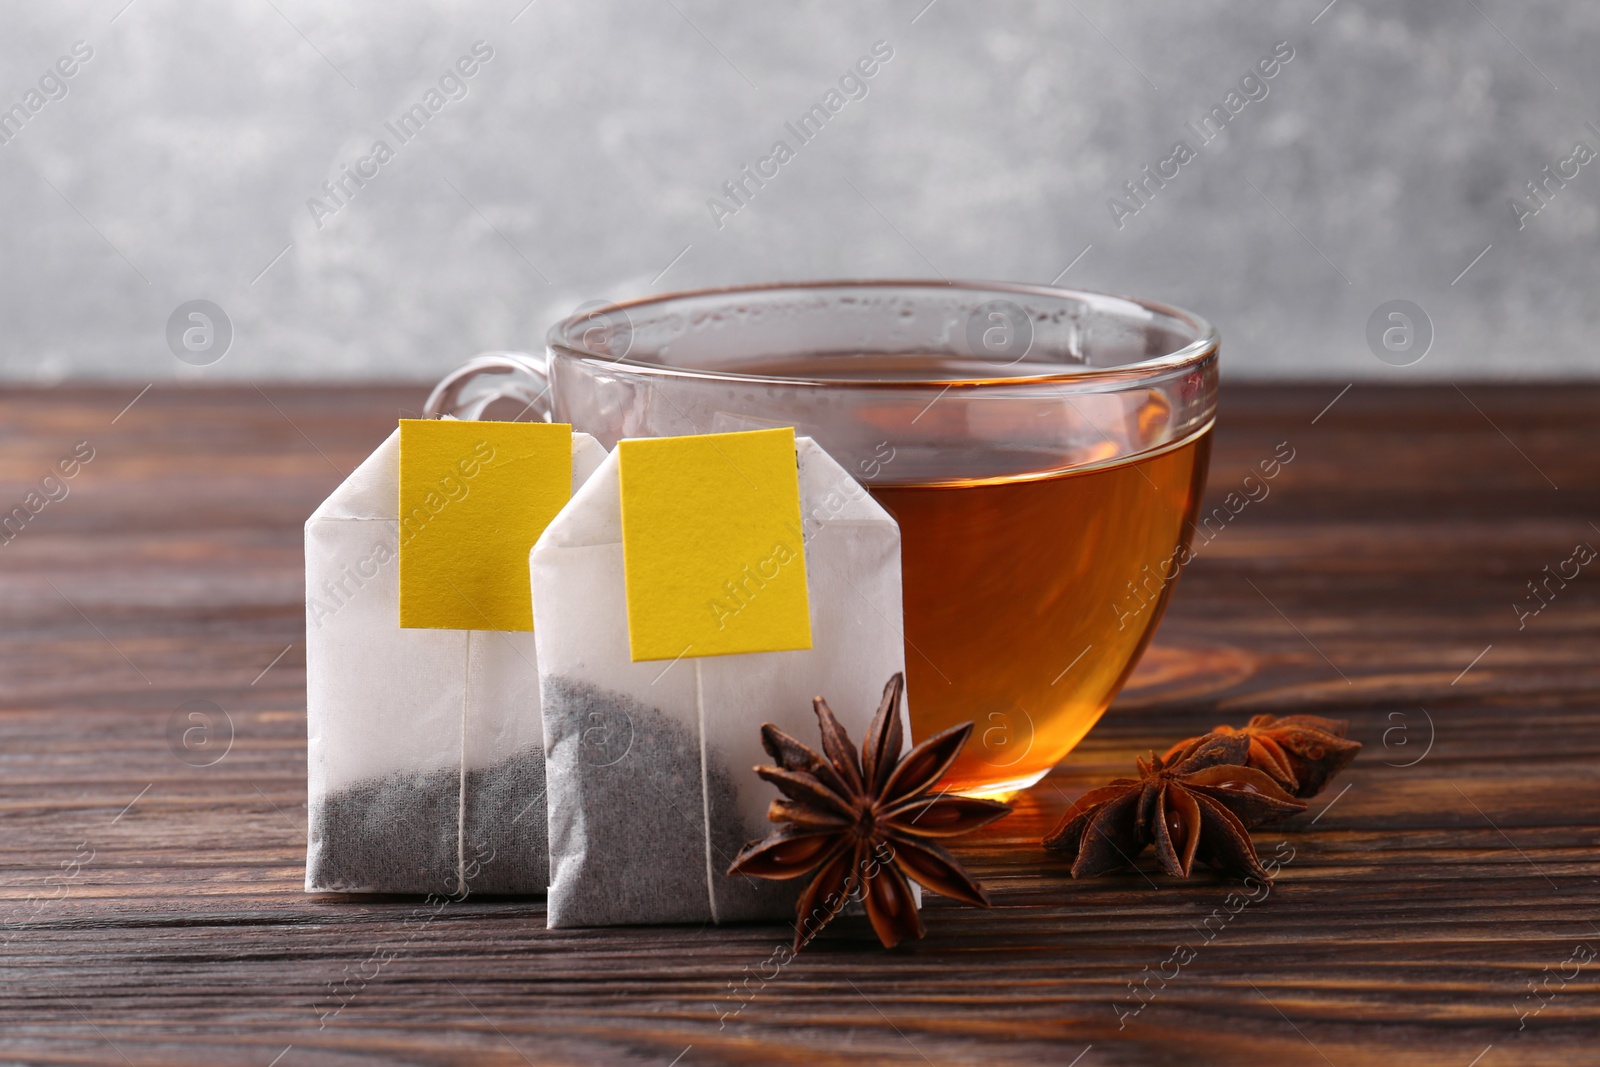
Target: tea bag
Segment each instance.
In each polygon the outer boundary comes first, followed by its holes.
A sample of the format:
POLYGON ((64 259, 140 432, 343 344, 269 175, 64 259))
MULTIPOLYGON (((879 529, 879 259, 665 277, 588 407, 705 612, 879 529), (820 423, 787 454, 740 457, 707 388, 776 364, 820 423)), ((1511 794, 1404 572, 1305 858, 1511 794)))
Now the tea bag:
MULTIPOLYGON (((453 423, 432 426, 465 435, 455 453, 401 517, 402 430, 397 430, 334 491, 306 522, 308 785, 307 891, 461 894, 472 892, 543 894, 547 883, 543 748, 535 638, 529 627, 503 628, 507 607, 478 591, 450 602, 466 580, 444 560, 408 556, 411 625, 402 625, 402 547, 434 543, 428 535, 460 519, 479 540, 469 545, 469 565, 489 551, 523 556, 527 543, 495 544, 497 526, 476 520, 476 511, 528 483, 530 459, 504 437, 527 424, 453 423), (442 596, 422 580, 431 577, 446 584, 442 596)), ((593 437, 561 431, 543 446, 549 454, 544 481, 576 492, 606 455, 593 437)))
MULTIPOLYGON (((723 561, 728 579, 680 602, 647 602, 639 571, 652 560, 631 538, 657 536, 665 545, 648 545, 668 562, 695 550, 705 516, 729 502, 697 499, 682 513, 696 517, 677 530, 628 526, 629 551, 624 552, 625 511, 633 522, 644 509, 623 457, 636 442, 622 442, 540 538, 530 556, 547 759, 551 876, 547 915, 549 927, 791 918, 801 884, 765 882, 724 874, 742 846, 772 830, 765 816, 775 791, 751 772, 754 765, 772 762, 760 745, 760 724, 770 721, 799 739, 817 738, 811 698, 822 694, 854 737, 863 737, 889 676, 904 669, 899 530, 894 520, 818 444, 781 430, 788 456, 788 492, 798 491, 798 508, 767 551, 723 561), (651 634, 648 609, 681 609, 724 623, 710 643, 698 637, 680 652, 670 625, 651 634), (722 637, 763 612, 768 615, 720 654, 703 654, 722 637), (751 645, 782 650, 735 651, 751 645), (793 573, 804 574, 796 597, 793 573)), ((675 440, 708 442, 719 453, 735 454, 735 441, 756 434, 725 434, 675 440)), ((693 570, 687 565, 663 574, 670 584, 693 570)), ((735 506, 727 520, 744 523, 749 515, 735 506)))

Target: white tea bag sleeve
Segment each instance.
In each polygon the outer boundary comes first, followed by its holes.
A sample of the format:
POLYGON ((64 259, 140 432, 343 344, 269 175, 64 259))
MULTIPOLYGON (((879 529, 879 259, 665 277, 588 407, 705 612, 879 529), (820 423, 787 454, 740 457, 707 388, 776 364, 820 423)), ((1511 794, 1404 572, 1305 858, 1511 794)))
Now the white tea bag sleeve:
MULTIPOLYGON (((543 893, 547 880, 547 853, 542 801, 544 771, 535 643, 531 632, 405 628, 400 627, 399 520, 400 436, 398 429, 319 506, 305 525, 307 632, 308 823, 306 891, 458 894, 471 891, 543 893)), ((575 491, 600 464, 606 452, 592 437, 572 435, 572 483, 575 491)))
MULTIPOLYGON (((765 812, 777 793, 751 770, 771 761, 760 745, 760 724, 770 722, 800 739, 817 735, 811 698, 822 694, 854 737, 863 737, 890 675, 904 670, 899 530, 895 522, 833 459, 808 438, 795 443, 811 630, 811 648, 635 662, 632 658, 625 577, 619 452, 614 451, 541 536, 530 557, 547 760, 551 862, 548 920, 550 927, 791 918, 800 886, 724 874, 744 844, 771 831, 765 812)), ((761 576, 746 570, 738 579, 749 596, 760 597, 761 576)))

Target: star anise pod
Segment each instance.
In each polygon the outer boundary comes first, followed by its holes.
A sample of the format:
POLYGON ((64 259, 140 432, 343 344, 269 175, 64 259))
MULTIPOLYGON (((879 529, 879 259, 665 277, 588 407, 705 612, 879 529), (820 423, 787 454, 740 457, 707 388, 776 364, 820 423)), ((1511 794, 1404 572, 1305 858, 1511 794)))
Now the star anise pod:
POLYGON ((1246 726, 1236 729, 1226 725, 1216 726, 1211 734, 1189 739, 1174 746, 1165 757, 1168 762, 1194 751, 1210 737, 1238 734, 1249 737, 1248 765, 1266 773, 1296 797, 1306 798, 1317 795, 1335 775, 1350 763, 1362 747, 1361 743, 1345 738, 1348 722, 1309 715, 1294 715, 1281 718, 1263 713, 1252 718, 1246 726))
POLYGON ((930 737, 900 758, 903 736, 898 708, 905 679, 899 672, 890 679, 859 755, 824 699, 812 702, 821 728, 822 755, 770 724, 762 726, 763 745, 779 766, 757 766, 755 772, 785 794, 771 803, 767 818, 784 825, 766 839, 746 845, 727 872, 771 879, 792 879, 816 872, 798 902, 794 948, 796 952, 856 897, 863 899, 870 923, 884 947, 892 947, 905 937, 921 938, 925 931, 908 880, 962 902, 988 907, 988 895, 934 839, 954 837, 990 823, 1012 812, 1010 806, 994 801, 950 795, 926 795, 951 766, 974 728, 970 722, 930 737))
POLYGON ((1076 801, 1044 843, 1045 848, 1063 853, 1072 863, 1072 876, 1087 877, 1130 867, 1146 845, 1153 843, 1163 870, 1172 876, 1187 877, 1196 858, 1222 873, 1267 879, 1248 832, 1250 828, 1304 810, 1307 805, 1286 793, 1265 773, 1243 765, 1250 742, 1244 734, 1212 736, 1194 751, 1170 762, 1154 755, 1137 761, 1141 778, 1122 778, 1090 791, 1076 801))

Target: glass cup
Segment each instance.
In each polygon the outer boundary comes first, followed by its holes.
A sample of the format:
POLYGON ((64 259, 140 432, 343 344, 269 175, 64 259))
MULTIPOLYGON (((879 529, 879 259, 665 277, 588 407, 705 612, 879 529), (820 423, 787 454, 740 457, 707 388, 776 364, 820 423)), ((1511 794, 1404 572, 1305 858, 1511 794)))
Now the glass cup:
POLYGON ((952 790, 1004 795, 1036 782, 1089 732, 1133 670, 1160 617, 1184 561, 1206 472, 1217 391, 1218 335, 1207 322, 1189 313, 1151 302, 1089 292, 1012 284, 879 281, 805 283, 681 293, 583 309, 551 328, 546 354, 492 353, 470 360, 438 384, 427 412, 479 419, 497 401, 505 415, 568 422, 613 448, 620 438, 708 433, 786 426, 815 439, 901 523, 908 712, 917 741, 958 722, 975 721, 975 733, 947 779, 952 790))

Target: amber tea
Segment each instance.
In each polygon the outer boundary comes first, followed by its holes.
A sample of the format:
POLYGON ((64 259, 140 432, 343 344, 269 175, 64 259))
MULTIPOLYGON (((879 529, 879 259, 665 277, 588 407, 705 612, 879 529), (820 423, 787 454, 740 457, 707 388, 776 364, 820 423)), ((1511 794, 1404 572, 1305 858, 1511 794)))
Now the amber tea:
POLYGON ((1040 477, 926 486, 874 486, 871 491, 901 525, 909 706, 917 739, 970 719, 976 722, 975 734, 948 778, 955 791, 1009 792, 1035 782, 1076 745, 1097 721, 1137 662, 1171 593, 1174 553, 1186 542, 1205 479, 1210 432, 1204 431, 1182 443, 1137 460, 1040 477))

